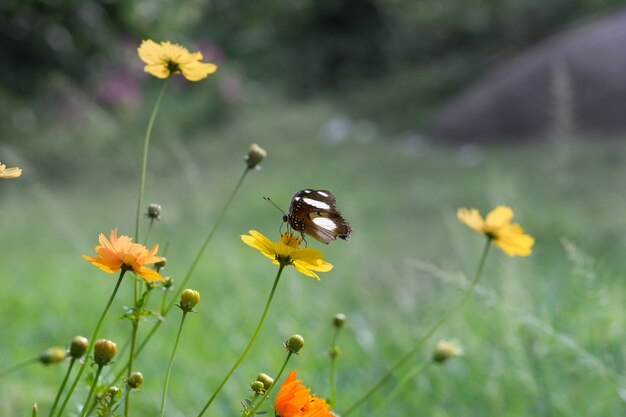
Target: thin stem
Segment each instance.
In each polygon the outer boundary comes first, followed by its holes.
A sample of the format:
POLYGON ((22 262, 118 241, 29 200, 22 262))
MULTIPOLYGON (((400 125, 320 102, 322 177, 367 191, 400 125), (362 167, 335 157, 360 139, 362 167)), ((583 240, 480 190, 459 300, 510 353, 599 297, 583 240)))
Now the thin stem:
POLYGON ((154 220, 154 218, 151 218, 149 224, 144 241, 145 241, 145 245, 148 246, 149 236, 153 226, 154 220))
POLYGON ((188 311, 183 310, 183 312, 179 328, 177 334, 173 349, 168 366, 166 373, 165 381, 163 389, 161 404, 160 415, 162 417, 164 416, 166 397, 168 389, 170 376, 175 354, 177 349, 182 331, 183 325, 188 311))
POLYGON ((440 327, 449 320, 452 316, 467 300, 472 294, 481 276, 487 255, 492 241, 488 237, 475 275, 475 276, 461 298, 449 309, 444 314, 416 343, 412 349, 410 350, 391 366, 391 367, 376 384, 343 413, 341 413, 342 417, 346 417, 362 404, 366 402, 372 394, 382 387, 403 364, 407 362, 436 331, 440 327))
POLYGON ((93 350, 97 336, 104 320, 117 293, 123 278, 127 270, 127 269, 124 265, 120 271, 120 275, 114 289, 102 314, 98 321, 90 340, 88 349, 84 357, 84 361, 77 374, 65 398, 57 417, 61 416, 77 384, 89 361, 89 356, 93 350))
POLYGON ((167 78, 163 84, 153 109, 148 123, 144 141, 141 171, 139 192, 138 197, 138 202, 136 214, 135 235, 135 241, 139 243, 140 221, 144 195, 147 166, 149 145, 151 137, 152 129, 161 105, 162 99, 169 83, 169 78, 167 78))
POLYGON ((334 410, 336 408, 336 386, 335 382, 336 370, 337 355, 332 351, 336 351, 337 347, 337 341, 338 337, 341 327, 336 327, 335 331, 331 345, 331 352, 330 356, 331 360, 330 367, 329 383, 330 391, 330 404, 334 410))
POLYGON ((430 358, 423 361, 412 369, 403 377, 389 394, 385 396, 385 399, 379 407, 379 409, 383 408, 393 400, 412 379, 433 363, 430 358))
POLYGON ((261 406, 263 403, 269 396, 274 387, 278 382, 284 371, 290 359, 294 352, 289 351, 285 360, 281 368, 275 378, 274 381, 267 390, 265 394, 261 398, 259 402, 255 405, 253 409, 247 412, 242 413, 241 417, 254 416, 256 412, 261 406))
POLYGON ((52 417, 60 399, 60 397, 65 387, 74 364, 76 359, 72 357, 66 373, 57 393, 51 409, 49 413, 49 417, 52 417))
MULTIPOLYGON (((138 195, 138 201, 136 213, 135 234, 135 241, 140 243, 140 222, 143 203, 148 157, 148 153, 152 130, 155 120, 160 108, 160 106, 169 82, 169 78, 167 78, 163 84, 154 106, 148 123, 144 140, 139 190, 138 195)), ((139 282, 135 280, 134 291, 134 300, 136 304, 139 294, 139 282)))
POLYGON ((280 278, 282 272, 286 264, 281 263, 278 270, 276 277, 263 312, 254 332, 246 347, 238 359, 223 379, 215 391, 211 396, 198 415, 200 417, 203 415, 222 389, 231 376, 246 356, 255 340, 260 330, 265 319, 271 303, 280 278))
POLYGON ((92 384, 90 390, 84 403, 80 417, 84 417, 89 407, 88 406, 90 402, 90 400, 97 385, 99 378, 101 372, 103 367, 102 365, 98 365, 98 367, 92 384))
MULTIPOLYGON (((133 360, 138 328, 139 324, 137 314, 139 314, 136 307, 134 312, 135 316, 132 319, 132 329, 131 340, 130 351, 127 369, 127 377, 129 377, 132 371, 133 360)), ((125 400, 124 412, 124 416, 128 417, 128 415, 130 404, 130 396, 127 396, 125 400)))
POLYGON ((39 361, 39 357, 34 357, 13 365, 1 371, 0 372, 0 378, 20 369, 21 369, 34 363, 38 361, 39 361))
MULTIPOLYGON (((196 268, 209 243, 217 230, 242 184, 250 169, 246 168, 220 212, 216 221, 213 225, 195 257, 190 267, 178 288, 180 288, 173 295, 171 300, 166 307, 162 307, 161 315, 165 317, 179 298, 186 285, 196 268)), ((162 324, 163 320, 158 320, 149 332, 139 345, 134 356, 138 356, 162 324)), ((115 378, 115 381, 119 380, 124 371, 119 371, 115 378)), ((162 304, 165 305, 165 299, 162 304)))

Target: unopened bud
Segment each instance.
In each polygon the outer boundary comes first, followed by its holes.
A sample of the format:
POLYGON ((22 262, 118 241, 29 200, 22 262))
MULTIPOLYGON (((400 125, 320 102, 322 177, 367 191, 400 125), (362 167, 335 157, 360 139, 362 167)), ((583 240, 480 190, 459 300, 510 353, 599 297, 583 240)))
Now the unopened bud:
POLYGON ((119 387, 115 386, 110 386, 107 390, 107 394, 110 398, 115 399, 119 397, 121 391, 119 387))
MULTIPOLYGON (((162 259, 154 264, 157 271, 157 273, 160 269, 164 268, 167 262, 167 259, 164 257, 159 257, 162 259)), ((165 285, 165 284, 166 283, 162 284, 165 285)), ((167 280, 166 281, 167 283, 167 280)))
POLYGON ((436 344, 433 356, 433 360, 437 363, 442 363, 452 357, 462 355, 463 351, 461 347, 458 343, 446 341, 447 340, 441 340, 436 344))
POLYGON ((338 345, 337 347, 336 345, 332 347, 329 352, 329 356, 334 359, 335 358, 336 358, 341 354, 341 350, 338 345))
POLYGON ((149 204, 146 216, 152 220, 160 220, 161 218, 161 214, 162 210, 161 205, 160 205, 156 203, 152 203, 150 204, 149 204))
POLYGON ((256 144, 254 143, 249 146, 247 156, 246 154, 245 160, 248 166, 248 169, 252 169, 256 167, 261 162, 266 158, 267 154, 266 150, 265 150, 256 144))
POLYGON ((269 389, 274 382, 274 379, 264 373, 259 373, 256 380, 257 381, 262 383, 265 390, 269 389))
POLYGON ((32 415, 34 417, 38 417, 38 406, 36 402, 35 402, 33 406, 33 410, 32 415))
POLYGON ((334 316, 333 321, 333 326, 337 328, 341 328, 344 327, 345 324, 347 319, 345 314, 339 313, 338 313, 334 316))
POLYGON ((182 292, 180 301, 179 306, 182 310, 186 312, 195 311, 194 308, 200 301, 200 294, 198 291, 190 289, 186 289, 182 292))
POLYGON ((116 343, 106 339, 101 339, 95 342, 94 349, 94 361, 100 366, 104 366, 110 363, 117 352, 117 347, 116 343))
POLYGON ((67 352, 65 348, 59 347, 50 347, 45 350, 41 353, 39 357, 39 361, 43 364, 47 366, 48 365, 59 363, 63 361, 67 357, 67 352))
POLYGON ((84 355, 87 350, 89 346, 89 342, 87 338, 80 336, 75 336, 72 340, 70 346, 69 352, 70 356, 74 359, 80 359, 84 355))
POLYGON ((260 381, 257 380, 257 381, 252 382, 250 386, 253 392, 258 393, 256 394, 261 394, 265 392, 264 384, 260 381))
POLYGON ((304 344, 304 340, 302 336, 297 334, 292 336, 284 343, 285 347, 289 352, 297 354, 303 348, 304 344))
POLYGON ((131 389, 139 389, 142 387, 144 380, 143 375, 139 372, 135 372, 131 373, 129 377, 126 380, 126 382, 131 389))

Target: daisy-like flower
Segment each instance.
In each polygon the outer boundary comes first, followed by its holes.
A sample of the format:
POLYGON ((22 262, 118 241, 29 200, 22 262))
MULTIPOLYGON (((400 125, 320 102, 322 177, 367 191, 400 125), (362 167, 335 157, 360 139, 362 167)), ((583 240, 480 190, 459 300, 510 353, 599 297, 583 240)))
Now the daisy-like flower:
POLYGON ((310 389, 301 384, 302 381, 296 379, 297 371, 292 371, 284 381, 276 396, 274 406, 276 413, 279 417, 325 417, 332 416, 329 410, 329 407, 326 401, 310 394, 310 389))
POLYGON ((123 235, 118 238, 117 233, 117 229, 113 229, 108 240, 102 233, 99 236, 100 245, 95 247, 96 257, 91 257, 83 255, 83 258, 107 273, 114 273, 118 271, 123 267, 133 271, 136 275, 150 282, 161 281, 166 281, 158 272, 143 266, 147 264, 153 264, 162 261, 161 257, 155 255, 158 249, 158 244, 148 251, 146 247, 140 244, 134 243, 129 236, 123 235))
POLYGON ((165 41, 158 44, 151 40, 144 40, 138 50, 138 54, 140 58, 146 65, 143 70, 158 78, 165 79, 176 73, 181 73, 187 80, 194 81, 200 81, 216 71, 217 67, 215 64, 202 62, 203 56, 201 52, 190 53, 185 47, 165 41))
POLYGON ((250 235, 240 235, 243 242, 252 247, 258 250, 265 256, 272 259, 273 263, 284 266, 293 265, 297 271, 319 280, 319 276, 313 271, 326 272, 332 269, 333 265, 324 261, 322 252, 316 249, 310 248, 299 249, 302 239, 293 234, 286 232, 281 233, 281 239, 277 242, 273 242, 260 233, 254 230, 249 230, 250 235))
POLYGON ((485 234, 497 246, 510 256, 527 256, 531 254, 531 249, 534 244, 534 239, 529 235, 525 234, 521 226, 517 224, 511 224, 511 220, 513 216, 513 212, 511 208, 506 206, 498 206, 486 216, 484 220, 477 209, 458 208, 457 213, 457 217, 459 221, 477 232, 485 234))
POLYGON ((8 179, 12 178, 16 178, 21 176, 22 172, 21 168, 16 167, 8 168, 4 164, 0 163, 0 178, 8 179))

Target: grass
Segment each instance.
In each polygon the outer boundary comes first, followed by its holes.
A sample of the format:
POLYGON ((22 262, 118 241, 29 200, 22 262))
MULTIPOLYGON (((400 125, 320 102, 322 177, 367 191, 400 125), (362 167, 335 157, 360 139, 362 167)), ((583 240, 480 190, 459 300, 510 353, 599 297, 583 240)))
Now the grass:
MULTIPOLYGON (((196 314, 187 318, 170 385, 167 416, 195 416, 245 344, 262 309, 276 271, 264 257, 241 243, 239 235, 254 228, 269 236, 276 235, 282 215, 260 198, 267 195, 285 209, 292 194, 305 187, 331 189, 355 232, 351 240, 320 248, 335 267, 318 282, 286 269, 262 333, 249 356, 206 415, 237 415, 249 384, 259 372, 276 373, 284 357, 282 342, 295 332, 303 335, 307 345, 290 366, 321 396, 328 395, 328 350, 332 335, 331 321, 335 312, 347 313, 348 327, 339 340, 343 353, 338 362, 338 412, 349 406, 458 298, 477 265, 483 239, 455 221, 455 208, 463 206, 489 210, 499 203, 513 206, 517 221, 538 240, 531 258, 509 258, 497 249, 491 252, 480 288, 458 315, 445 325, 404 370, 408 371, 429 355, 438 338, 457 339, 467 354, 440 367, 428 367, 388 409, 376 410, 377 397, 354 415, 606 416, 623 414, 624 332, 623 285, 626 195, 623 190, 625 144, 594 141, 573 144, 564 161, 551 146, 448 149, 410 144, 387 136, 366 144, 354 140, 332 146, 320 139, 319 127, 339 110, 322 100, 294 105, 271 101, 243 107, 234 121, 215 130, 203 130, 190 136, 176 125, 175 99, 168 99, 163 119, 157 121, 149 165, 146 202, 159 202, 164 208, 163 220, 152 230, 151 241, 167 246, 168 274, 181 278, 243 168, 242 155, 253 140, 270 152, 262 170, 250 175, 190 283, 203 294, 196 314)), ((99 233, 115 228, 132 235, 142 133, 115 134, 103 129, 91 131, 97 150, 79 132, 67 133, 69 145, 55 175, 38 169, 35 141, 4 145, 2 155, 15 155, 25 168, 23 179, 0 183, 0 242, 2 289, 0 296, 0 368, 31 357, 50 345, 65 345, 75 334, 89 335, 116 280, 82 260, 80 254, 91 254, 99 233)), ((26 415, 35 400, 45 416, 66 368, 33 366, 1 380, 0 415, 26 415)), ((136 365, 147 381, 133 402, 134 415, 155 415, 178 318, 174 311, 136 365)), ((124 344, 130 324, 116 319, 133 296, 127 281, 100 335, 124 344)), ((32 133, 41 141, 64 133, 50 130, 32 133)), ((84 388, 71 402, 84 398, 84 388)))

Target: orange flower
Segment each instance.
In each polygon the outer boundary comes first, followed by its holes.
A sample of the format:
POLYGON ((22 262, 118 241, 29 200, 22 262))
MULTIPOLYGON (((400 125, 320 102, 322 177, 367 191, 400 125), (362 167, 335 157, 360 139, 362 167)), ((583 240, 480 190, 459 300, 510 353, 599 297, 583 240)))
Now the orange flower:
POLYGON ((276 396, 275 403, 275 411, 279 417, 325 417, 332 416, 329 410, 329 407, 325 400, 316 397, 315 394, 309 395, 310 389, 301 384, 301 380, 296 379, 297 371, 292 371, 284 381, 276 396))
POLYGON ((155 271, 144 266, 147 264, 152 264, 162 261, 162 257, 155 256, 159 245, 155 245, 149 252, 142 244, 132 243, 131 237, 123 235, 117 238, 117 229, 112 229, 109 240, 101 233, 99 236, 100 245, 95 247, 95 251, 98 256, 97 258, 83 255, 83 258, 104 271, 108 273, 114 273, 118 271, 123 267, 133 271, 137 275, 148 281, 154 282, 158 280, 162 281, 166 280, 155 271))

